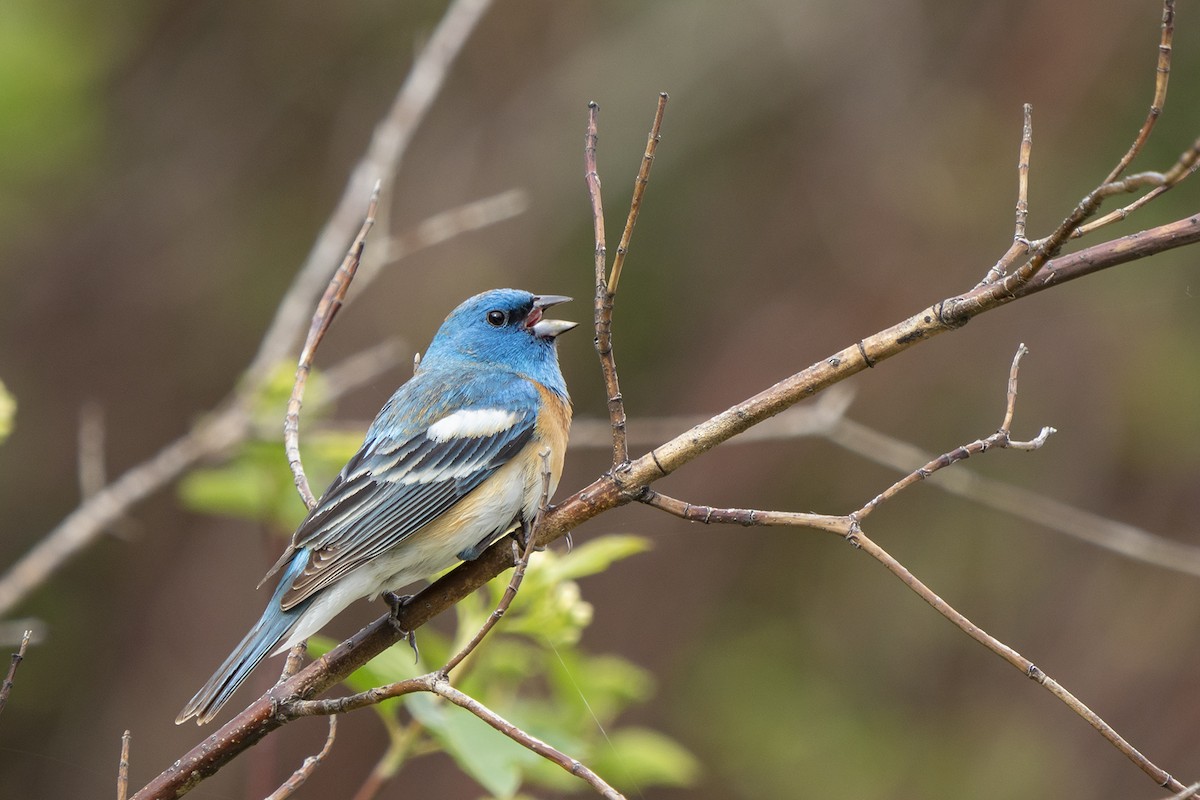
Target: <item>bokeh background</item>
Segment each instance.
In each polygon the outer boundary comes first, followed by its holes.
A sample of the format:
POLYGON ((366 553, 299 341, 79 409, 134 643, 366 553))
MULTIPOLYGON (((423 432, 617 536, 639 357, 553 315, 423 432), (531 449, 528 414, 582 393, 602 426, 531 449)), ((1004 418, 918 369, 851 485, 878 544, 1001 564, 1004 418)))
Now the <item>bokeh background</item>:
MULTIPOLYGON (((341 317, 318 360, 326 364, 396 334, 421 348, 446 312, 469 293, 504 284, 589 298, 592 237, 581 164, 586 102, 601 103, 600 163, 614 244, 659 90, 672 93, 659 156, 621 289, 615 339, 631 423, 657 415, 714 412, 940 298, 971 287, 1009 244, 1022 102, 1035 106, 1030 233, 1045 234, 1124 151, 1150 103, 1160 6, 1148 0, 842 3, 826 0, 740 2, 499 2, 471 39, 401 168, 389 220, 400 231, 439 211, 516 186, 530 197, 525 215, 427 251, 392 268, 341 317)), ((1 565, 10 564, 77 504, 76 436, 82 406, 103 409, 110 475, 140 462, 183 431, 231 389, 421 43, 443 11, 443 2, 190 2, 3 0, 0 51, 0 377, 20 402, 15 432, 0 450, 1 565)), ((681 740, 705 765, 696 787, 645 790, 644 798, 1158 796, 1163 792, 1063 706, 950 626, 875 563, 830 535, 689 525, 639 506, 604 516, 576 532, 579 540, 617 529, 651 537, 654 549, 582 584, 597 614, 584 646, 624 654, 657 676, 657 696, 626 716, 681 740)), ((1038 454, 992 453, 969 468, 1199 547, 1200 492, 1200 251, 1193 247, 1101 274, 1000 310, 855 378, 850 417, 938 453, 992 431, 1000 418, 1007 365, 1019 341, 1029 344, 1016 431, 1061 430, 1038 454)), ((31 651, 0 724, 0 797, 102 797, 112 792, 121 730, 133 729, 132 785, 140 786, 201 739, 171 719, 262 606, 254 586, 280 546, 252 524, 187 513, 167 490, 71 563, 17 610, 44 622, 47 638, 31 651)), ((869 532, 951 603, 1065 684, 1159 764, 1186 782, 1200 777, 1200 580, 1127 560, 921 485, 875 514, 869 532)), ((721 448, 664 481, 664 490, 698 503, 838 512, 854 509, 893 479, 893 473, 817 441, 721 448)), ((1200 19, 1187 4, 1180 11, 1170 101, 1139 168, 1167 168, 1200 130, 1200 19)), ((324 722, 294 725, 195 791, 195 798, 260 797, 321 743, 324 722)), ((346 797, 380 752, 375 719, 347 717, 333 754, 300 797, 346 797)), ((416 762, 382 797, 478 797, 482 792, 443 757, 416 762)), ((561 356, 579 417, 603 415, 603 392, 588 333, 564 337, 561 356)), ((1195 213, 1199 187, 1187 183, 1112 232, 1127 232, 1195 213)), ((410 369, 402 365, 339 404, 337 418, 365 421, 410 369)), ((574 450, 559 494, 581 487, 606 467, 604 451, 574 450)), ((361 604, 333 626, 346 634, 379 613, 361 604)), ((587 319, 586 299, 563 314, 587 319)))

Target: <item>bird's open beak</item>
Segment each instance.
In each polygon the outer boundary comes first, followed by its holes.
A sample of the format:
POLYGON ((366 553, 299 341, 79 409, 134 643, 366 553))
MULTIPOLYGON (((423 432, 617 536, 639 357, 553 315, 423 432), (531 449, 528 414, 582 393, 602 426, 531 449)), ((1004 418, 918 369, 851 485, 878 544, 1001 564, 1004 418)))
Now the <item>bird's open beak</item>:
POLYGON ((533 307, 525 321, 526 327, 531 330, 536 337, 552 339, 565 332, 577 326, 576 322, 543 318, 543 310, 558 304, 570 301, 571 297, 556 295, 535 296, 533 307))

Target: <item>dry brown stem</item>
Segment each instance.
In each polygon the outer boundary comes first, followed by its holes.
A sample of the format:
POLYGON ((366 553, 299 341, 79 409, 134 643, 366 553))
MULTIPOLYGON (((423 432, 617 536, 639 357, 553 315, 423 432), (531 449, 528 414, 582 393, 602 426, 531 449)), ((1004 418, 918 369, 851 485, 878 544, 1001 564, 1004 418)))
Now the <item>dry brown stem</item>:
POLYGON ((299 447, 299 414, 308 377, 311 371, 316 352, 337 313, 343 305, 346 294, 361 261, 367 235, 374 224, 379 200, 380 183, 376 182, 369 200, 365 218, 354 240, 319 301, 311 322, 307 338, 299 358, 292 391, 287 406, 284 427, 284 443, 286 455, 298 493, 309 511, 317 505, 317 499, 313 494, 303 468, 299 447))
POLYGON ((653 163, 658 143, 661 137, 661 125, 669 95, 660 93, 656 111, 635 183, 626 223, 611 270, 607 267, 605 232, 601 186, 596 160, 598 116, 599 106, 594 102, 590 103, 585 140, 585 178, 592 210, 595 241, 594 258, 595 283, 594 304, 595 347, 599 358, 607 397, 613 452, 613 470, 620 471, 628 461, 626 416, 616 368, 612 342, 612 322, 616 292, 653 163))
POLYGON ((118 766, 117 789, 117 800, 126 800, 128 793, 129 755, 131 740, 131 731, 125 730, 121 738, 121 748, 118 766))
POLYGON ((987 450, 1004 448, 1030 450, 1039 448, 1055 430, 1045 426, 1034 440, 1020 441, 1011 439, 1011 426, 1015 411, 1019 366, 1027 350, 1022 344, 1014 355, 1008 379, 1004 420, 996 433, 945 453, 896 482, 858 510, 843 517, 743 509, 718 509, 681 503, 646 488, 639 500, 683 518, 706 523, 732 523, 744 525, 790 525, 813 528, 837 533, 881 563, 924 601, 969 636, 1040 684, 1098 731, 1101 735, 1160 785, 1177 790, 1183 786, 1138 751, 1090 708, 1019 653, 972 622, 917 578, 902 564, 866 535, 860 525, 879 505, 936 472, 987 450))
POLYGON ((24 659, 32 634, 32 630, 26 630, 23 635, 17 651, 12 654, 10 665, 2 684, 0 684, 0 714, 4 710, 14 685, 16 672, 19 666, 24 659))

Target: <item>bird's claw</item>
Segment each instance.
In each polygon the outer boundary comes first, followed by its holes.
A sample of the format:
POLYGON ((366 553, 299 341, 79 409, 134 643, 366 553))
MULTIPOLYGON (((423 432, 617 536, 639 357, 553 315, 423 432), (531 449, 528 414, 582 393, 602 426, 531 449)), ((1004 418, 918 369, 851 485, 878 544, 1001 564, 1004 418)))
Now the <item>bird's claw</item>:
POLYGON ((415 632, 404 628, 399 621, 399 614, 413 599, 414 595, 401 595, 389 591, 383 593, 382 597, 390 609, 389 622, 395 631, 407 642, 414 652, 414 663, 419 662, 419 651, 416 641, 415 632))

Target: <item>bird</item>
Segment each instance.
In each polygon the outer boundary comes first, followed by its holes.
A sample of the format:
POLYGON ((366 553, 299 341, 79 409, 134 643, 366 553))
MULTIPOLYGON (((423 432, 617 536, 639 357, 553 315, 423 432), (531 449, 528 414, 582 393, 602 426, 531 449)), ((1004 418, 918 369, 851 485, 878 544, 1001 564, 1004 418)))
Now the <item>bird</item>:
POLYGON ((496 539, 534 521, 543 493, 545 463, 549 468, 548 497, 560 479, 573 407, 557 359, 557 337, 578 324, 544 317, 546 309, 572 299, 562 295, 538 295, 518 289, 494 289, 466 299, 445 318, 409 380, 395 391, 369 427, 360 450, 348 461, 294 533, 286 549, 258 586, 279 575, 276 586, 260 619, 177 716, 177 725, 195 717, 197 725, 210 721, 263 659, 285 651, 312 635, 355 600, 384 595, 462 561, 474 560, 496 539))

